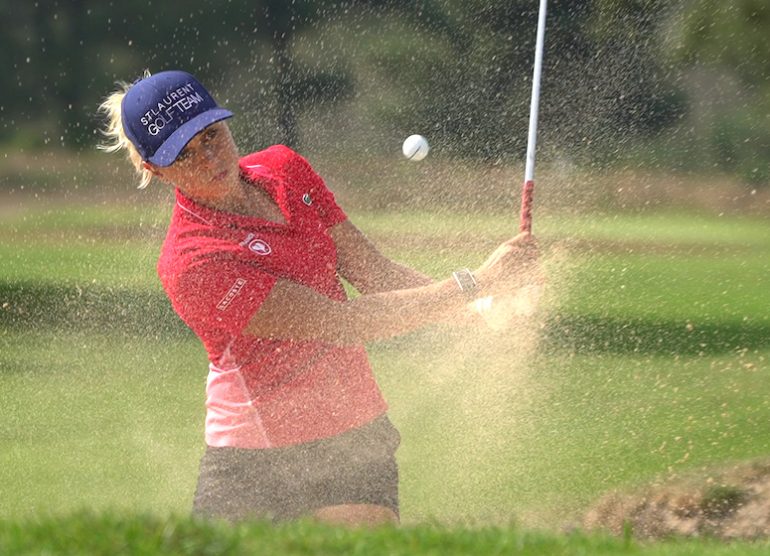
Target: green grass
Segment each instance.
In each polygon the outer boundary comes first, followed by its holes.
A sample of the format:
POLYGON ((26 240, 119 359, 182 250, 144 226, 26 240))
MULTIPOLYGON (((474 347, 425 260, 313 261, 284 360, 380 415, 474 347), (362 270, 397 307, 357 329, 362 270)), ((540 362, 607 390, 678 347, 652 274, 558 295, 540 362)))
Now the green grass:
POLYGON ((693 322, 714 321, 745 321, 769 322, 770 314, 757 300, 765 297, 766 282, 770 267, 770 263, 763 250, 757 257, 744 254, 696 255, 663 255, 652 253, 606 254, 588 254, 583 261, 577 261, 580 275, 573 278, 582 287, 574 290, 566 303, 571 311, 581 314, 619 317, 630 315, 661 320, 688 319, 693 322))
POLYGON ((400 454, 404 461, 402 502, 407 516, 436 517, 450 521, 459 517, 500 522, 513 516, 538 525, 570 522, 587 505, 609 489, 670 477, 709 465, 767 456, 770 433, 770 390, 765 369, 770 350, 709 357, 620 356, 606 355, 543 355, 516 361, 514 344, 508 351, 474 338, 465 338, 464 346, 444 349, 438 358, 419 354, 420 344, 398 354, 374 350, 373 357, 383 387, 393 401, 392 415, 406 440, 400 454))
POLYGON ((7 265, 2 272, 2 277, 5 283, 28 282, 78 286, 82 287, 94 284, 101 287, 151 287, 158 284, 153 264, 158 255, 157 249, 124 242, 106 241, 96 241, 68 240, 65 249, 59 244, 31 244, 27 243, 0 246, 0 257, 7 265))
MULTIPOLYGON (((640 481, 671 470, 681 471, 707 463, 756 457, 767 453, 767 444, 756 439, 770 438, 770 390, 762 366, 770 351, 674 360, 670 358, 549 355, 518 363, 486 338, 468 337, 460 349, 455 332, 444 331, 441 337, 414 336, 400 342, 371 347, 371 357, 404 439, 399 455, 402 465, 404 519, 484 519, 504 522, 522 516, 540 523, 578 510, 607 488, 640 481)), ((202 395, 205 384, 205 355, 193 338, 158 338, 66 332, 7 331, 0 336, 4 413, 0 437, 13 448, 0 454, 0 476, 6 496, 2 512, 7 516, 49 511, 59 513, 87 507, 183 513, 189 507, 202 439, 202 395), (137 483, 155 487, 136 490, 137 483)))
POLYGON ((83 507, 146 511, 153 507, 180 512, 189 508, 201 445, 203 416, 202 399, 206 376, 205 353, 193 339, 173 341, 148 337, 126 336, 114 331, 108 334, 32 330, 20 332, 0 332, 2 383, 3 422, 0 426, 0 439, 11 449, 0 451, 0 479, 4 489, 2 512, 5 516, 68 511, 83 507), (136 489, 137 485, 154 485, 148 489, 136 489))
POLYGON ((66 205, 55 209, 28 207, 5 215, 0 230, 0 260, 4 261, 0 276, 0 280, 5 283, 20 282, 80 286, 95 284, 101 287, 133 287, 150 288, 158 286, 155 265, 163 238, 170 208, 122 205, 73 207, 66 205))
POLYGON ((395 529, 387 527, 370 530, 346 530, 305 522, 276 526, 263 523, 248 523, 234 526, 218 523, 207 523, 173 517, 161 518, 147 515, 128 517, 112 514, 79 513, 65 518, 43 518, 0 523, 0 553, 20 555, 56 554, 111 555, 115 554, 150 555, 237 555, 266 554, 297 555, 417 555, 495 555, 499 554, 564 556, 573 555, 705 556, 766 555, 769 545, 765 543, 738 542, 727 544, 704 540, 686 542, 674 540, 652 544, 639 544, 630 539, 620 539, 577 533, 563 536, 525 531, 515 527, 452 528, 424 525, 395 529))
MULTIPOLYGON (((734 247, 768 249, 768 242, 765 234, 770 226, 766 219, 754 217, 717 217, 708 215, 679 212, 655 212, 650 214, 640 213, 629 213, 580 215, 563 213, 538 215, 534 231, 539 236, 604 241, 613 243, 626 242, 638 242, 649 245, 657 243, 663 246, 725 248, 734 247)), ((417 211, 404 213, 367 213, 353 214, 351 218, 373 235, 417 233, 421 236, 445 239, 460 235, 470 239, 482 235, 489 240, 493 238, 504 239, 517 231, 517 223, 508 213, 483 213, 421 212, 417 211)))
MULTIPOLYGON (((105 539, 131 547, 144 536, 149 544, 132 551, 154 553, 156 543, 173 542, 165 553, 214 553, 217 546, 232 546, 245 553, 262 541, 284 553, 481 553, 468 547, 489 547, 488 553, 557 554, 763 554, 768 545, 721 545, 705 541, 675 542, 649 546, 590 536, 539 535, 506 525, 557 527, 576 523, 582 510, 608 489, 628 487, 710 466, 764 456, 770 451, 769 311, 770 222, 759 219, 668 214, 597 216, 544 215, 537 223, 552 277, 538 350, 520 333, 479 334, 438 326, 368 348, 403 441, 399 454, 403 520, 411 526, 396 534, 335 532, 307 525, 288 527, 267 541, 263 526, 239 529, 197 524, 164 516, 184 514, 189 509, 202 442, 205 352, 169 311, 154 272, 167 209, 64 207, 11 214, 0 225, 0 402, 2 406, 0 466, 0 545, 15 541, 16 553, 40 553, 46 542, 87 542, 78 531, 102 528, 105 539), (503 525, 502 529, 472 530, 422 526, 423 521, 449 524, 461 521, 503 525), (72 514, 84 508, 104 515, 72 514)), ((352 219, 391 256, 439 277, 460 266, 476 265, 511 229, 507 215, 359 213, 352 219)), ((109 553, 109 549, 94 543, 92 553, 109 553)))

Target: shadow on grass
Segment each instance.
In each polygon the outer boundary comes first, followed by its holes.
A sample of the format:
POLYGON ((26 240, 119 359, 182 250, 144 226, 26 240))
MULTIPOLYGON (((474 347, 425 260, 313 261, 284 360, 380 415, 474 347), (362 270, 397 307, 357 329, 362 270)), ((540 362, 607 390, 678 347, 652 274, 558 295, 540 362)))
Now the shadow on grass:
POLYGON ((686 355, 699 355, 716 354, 745 349, 750 350, 770 347, 770 319, 759 322, 726 320, 692 325, 685 319, 673 322, 636 319, 621 320, 614 318, 563 314, 551 319, 545 326, 543 347, 556 351, 568 350, 577 353, 603 353, 661 355, 673 354, 686 355))
POLYGON ((111 288, 42 285, 35 283, 0 283, 0 328, 21 329, 63 328, 81 331, 113 332, 128 335, 167 337, 176 337, 192 334, 186 326, 173 311, 167 298, 162 291, 153 291, 111 288))
MULTIPOLYGON (((0 328, 15 329, 67 328, 80 331, 115 332, 130 335, 163 337, 178 337, 192 334, 173 311, 163 291, 154 291, 90 287, 55 286, 32 283, 0 283, 0 328)), ((686 319, 674 322, 637 319, 624 320, 582 315, 560 314, 546 322, 541 346, 547 350, 581 353, 656 354, 679 354, 683 355, 714 354, 744 349, 750 350, 770 347, 770 318, 760 322, 727 320, 689 325, 686 319)))

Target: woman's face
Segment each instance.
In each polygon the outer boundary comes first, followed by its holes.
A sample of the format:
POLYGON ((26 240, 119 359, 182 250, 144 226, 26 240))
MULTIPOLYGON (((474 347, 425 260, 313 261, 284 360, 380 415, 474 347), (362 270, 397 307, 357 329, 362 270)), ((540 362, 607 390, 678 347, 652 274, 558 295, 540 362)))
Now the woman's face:
POLYGON ((239 155, 229 128, 225 122, 217 122, 207 127, 197 134, 186 146, 171 166, 160 168, 154 166, 154 171, 158 176, 183 190, 192 194, 205 195, 206 191, 226 183, 239 175, 239 155))

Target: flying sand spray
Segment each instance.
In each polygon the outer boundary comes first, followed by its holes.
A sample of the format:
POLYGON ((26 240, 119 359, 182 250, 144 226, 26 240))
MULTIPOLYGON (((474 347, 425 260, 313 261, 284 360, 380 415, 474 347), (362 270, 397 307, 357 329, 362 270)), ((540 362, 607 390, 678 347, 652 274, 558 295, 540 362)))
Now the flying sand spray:
MULTIPOLYGON (((549 382, 540 375, 533 381, 534 363, 541 331, 528 316, 535 313, 540 291, 538 286, 507 296, 481 298, 471 305, 483 318, 488 328, 505 334, 504 340, 481 327, 449 326, 435 329, 435 336, 420 336, 413 357, 405 357, 393 374, 394 416, 405 437, 416 440, 405 442, 401 457, 410 463, 403 468, 405 506, 410 506, 410 520, 437 519, 451 523, 459 522, 509 524, 513 511, 520 518, 539 523, 542 486, 538 472, 542 463, 530 442, 537 432, 539 407, 548 397, 549 382), (414 365, 413 372, 404 373, 403 364, 414 365)), ((530 161, 527 168, 520 229, 530 230, 533 181, 533 165, 530 161)), ((430 149, 424 136, 411 136, 402 147, 403 155, 412 162, 417 160, 430 149)), ((529 160, 534 161, 534 133, 537 121, 530 116, 529 160)), ((545 0, 541 10, 538 50, 542 53, 545 0)), ((533 93, 532 111, 537 111, 539 90, 537 86, 533 93)), ((541 54, 537 55, 535 81, 539 83, 541 54)))
MULTIPOLYGON (((533 74, 525 174, 520 211, 519 232, 531 232, 532 222, 532 210, 538 117, 547 6, 547 0, 540 0, 536 46, 533 74)), ((530 316, 534 313, 542 293, 542 285, 527 285, 520 289, 515 295, 495 297, 490 296, 478 299, 474 303, 475 310, 480 313, 489 327, 496 330, 507 329, 512 319, 517 316, 530 316)))

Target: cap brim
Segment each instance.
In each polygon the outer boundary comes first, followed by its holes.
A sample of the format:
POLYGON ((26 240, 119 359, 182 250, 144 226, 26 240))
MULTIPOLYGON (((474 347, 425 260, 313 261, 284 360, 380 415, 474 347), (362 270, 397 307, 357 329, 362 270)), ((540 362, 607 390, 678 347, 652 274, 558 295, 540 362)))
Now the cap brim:
POLYGON ((183 124, 170 135, 158 149, 154 155, 147 160, 156 166, 163 167, 171 166, 188 143, 201 131, 213 123, 232 117, 233 113, 228 110, 220 108, 214 108, 196 116, 183 124))

